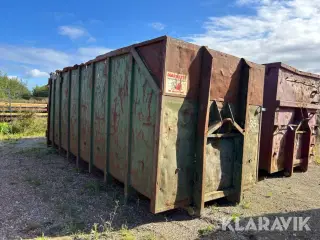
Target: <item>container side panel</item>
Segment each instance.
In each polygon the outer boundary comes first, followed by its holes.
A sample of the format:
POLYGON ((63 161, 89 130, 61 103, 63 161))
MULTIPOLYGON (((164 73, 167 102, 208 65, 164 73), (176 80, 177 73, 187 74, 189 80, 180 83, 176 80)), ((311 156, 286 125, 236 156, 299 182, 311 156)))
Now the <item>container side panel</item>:
POLYGON ((98 169, 104 170, 105 166, 106 158, 106 136, 107 138, 106 129, 107 124, 106 121, 106 117, 105 113, 106 109, 107 90, 106 88, 107 84, 107 80, 106 67, 105 62, 98 62, 95 66, 95 92, 94 96, 95 98, 94 103, 95 101, 94 114, 94 143, 93 147, 94 159, 94 164, 98 169))
POLYGON ((80 127, 81 131, 80 136, 80 155, 82 159, 88 162, 90 161, 90 143, 91 131, 90 127, 91 125, 91 104, 92 98, 91 100, 92 90, 92 65, 88 65, 90 66, 84 67, 81 70, 81 105, 80 122, 81 126, 80 127))
POLYGON ((132 136, 131 149, 131 184, 134 188, 147 197, 151 198, 152 181, 153 161, 154 161, 153 156, 155 140, 156 115, 157 108, 158 96, 151 87, 148 81, 141 70, 138 64, 134 64, 133 77, 134 81, 132 119, 132 128, 131 132, 132 136))
POLYGON ((61 90, 61 134, 61 147, 65 150, 69 149, 68 148, 68 103, 70 91, 69 88, 69 72, 65 72, 62 74, 63 80, 63 81, 61 85, 62 89, 61 90))
POLYGON ((54 120, 54 106, 55 106, 54 102, 54 98, 55 90, 54 88, 55 80, 51 80, 51 83, 52 81, 50 88, 51 86, 51 92, 50 109, 49 107, 50 111, 50 127, 49 132, 50 130, 49 138, 50 136, 50 140, 53 144, 53 128, 54 128, 53 126, 55 121, 54 120))
POLYGON ((147 67, 155 78, 157 84, 161 89, 163 77, 163 68, 165 57, 165 42, 163 39, 162 41, 148 45, 142 46, 138 48, 137 49, 137 50, 139 54, 142 58, 147 67))
POLYGON ((55 107, 54 112, 55 110, 54 123, 54 138, 55 144, 59 145, 59 131, 60 125, 59 127, 60 117, 60 106, 59 108, 60 100, 60 76, 58 76, 55 81, 55 107))
POLYGON ((285 69, 280 68, 279 73, 279 85, 277 93, 277 100, 292 102, 319 104, 320 100, 320 94, 318 91, 320 84, 319 79, 297 75, 285 69))
POLYGON ((241 71, 242 64, 240 59, 236 57, 216 51, 210 50, 210 52, 213 57, 212 71, 211 82, 210 96, 210 100, 214 100, 223 101, 236 104, 238 99, 238 93, 241 71))
POLYGON ((128 147, 125 143, 127 142, 128 133, 129 113, 128 90, 129 81, 128 77, 131 70, 130 67, 130 61, 131 55, 121 55, 123 56, 118 56, 111 59, 111 79, 110 83, 111 91, 110 101, 111 106, 110 123, 110 138, 109 153, 110 163, 109 161, 110 169, 110 173, 116 178, 120 181, 124 182, 128 162, 127 161, 127 155, 128 147))
POLYGON ((79 100, 78 96, 79 86, 79 78, 78 74, 79 72, 77 68, 76 70, 72 70, 71 85, 71 89, 73 90, 69 93, 71 94, 70 117, 71 124, 70 125, 70 150, 73 155, 77 156, 78 154, 78 126, 79 122, 78 115, 78 108, 79 100))
POLYGON ((161 130, 158 168, 160 174, 157 187, 159 188, 157 197, 157 201, 156 211, 166 210, 174 208, 179 205, 186 205, 191 202, 192 185, 194 173, 196 127, 197 105, 195 102, 186 99, 169 97, 163 97, 162 108, 162 123, 161 130))
POLYGON ((243 149, 244 148, 245 153, 243 158, 242 181, 242 186, 245 188, 249 187, 256 183, 257 179, 257 166, 258 162, 259 140, 260 123, 261 113, 261 107, 259 106, 249 105, 248 110, 247 108, 248 113, 248 117, 246 121, 248 121, 245 137, 243 149))

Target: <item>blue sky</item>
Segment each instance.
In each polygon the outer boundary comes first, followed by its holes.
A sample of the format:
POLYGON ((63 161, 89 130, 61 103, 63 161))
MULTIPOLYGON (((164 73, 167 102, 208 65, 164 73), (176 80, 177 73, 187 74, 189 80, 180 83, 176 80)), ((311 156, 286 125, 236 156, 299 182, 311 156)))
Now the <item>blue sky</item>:
POLYGON ((234 0, 222 1, 218 0, 134 1, 123 0, 113 1, 63 1, 59 0, 51 1, 18 1, 1 1, 1 7, 0 70, 11 76, 17 76, 28 82, 29 88, 47 83, 48 73, 67 66, 86 61, 100 54, 128 45, 163 35, 168 35, 198 44, 203 45, 235 55, 248 58, 259 63, 264 63, 274 61, 284 61, 301 69, 320 73, 320 68, 317 63, 320 55, 320 0, 234 0))

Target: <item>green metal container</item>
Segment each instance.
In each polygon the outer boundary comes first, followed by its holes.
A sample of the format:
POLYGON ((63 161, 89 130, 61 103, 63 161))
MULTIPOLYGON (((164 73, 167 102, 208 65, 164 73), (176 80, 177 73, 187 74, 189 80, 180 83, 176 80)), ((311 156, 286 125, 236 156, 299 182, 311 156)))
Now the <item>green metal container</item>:
POLYGON ((52 74, 49 80, 50 90, 48 132, 48 143, 66 151, 68 158, 71 154, 77 157, 77 164, 80 159, 89 163, 89 171, 93 166, 104 171, 106 181, 115 178, 124 183, 126 198, 134 190, 150 198, 150 211, 156 213, 193 204, 200 215, 204 207, 204 202, 227 196, 232 200, 240 201, 244 189, 253 185, 257 179, 258 154, 263 94, 264 74, 264 67, 233 56, 165 36, 107 53, 84 64, 68 67, 52 74))

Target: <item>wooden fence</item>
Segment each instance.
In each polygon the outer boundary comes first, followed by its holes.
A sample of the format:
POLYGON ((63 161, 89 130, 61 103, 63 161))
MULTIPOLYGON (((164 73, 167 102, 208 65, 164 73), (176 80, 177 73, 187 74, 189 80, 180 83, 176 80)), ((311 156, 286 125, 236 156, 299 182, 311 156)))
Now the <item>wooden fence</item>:
POLYGON ((9 102, 0 102, 0 122, 3 121, 11 121, 24 115, 24 114, 33 113, 38 117, 47 117, 47 104, 45 103, 39 103, 41 104, 35 103, 11 103, 11 107, 9 102))

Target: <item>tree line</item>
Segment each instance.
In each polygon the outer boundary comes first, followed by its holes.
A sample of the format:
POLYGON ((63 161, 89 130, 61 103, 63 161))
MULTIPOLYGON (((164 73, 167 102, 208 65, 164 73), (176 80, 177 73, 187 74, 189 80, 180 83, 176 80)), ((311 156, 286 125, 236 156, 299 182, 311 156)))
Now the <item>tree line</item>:
POLYGON ((13 77, 14 78, 9 77, 5 74, 0 71, 0 99, 5 99, 9 98, 14 99, 25 99, 27 100, 33 98, 47 98, 48 96, 48 89, 47 85, 41 86, 37 86, 32 89, 32 91, 28 90, 27 83, 17 78, 13 77))

